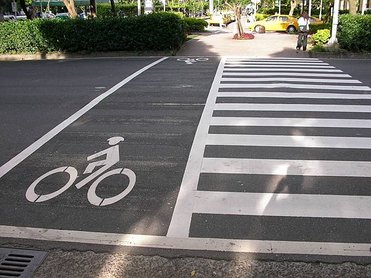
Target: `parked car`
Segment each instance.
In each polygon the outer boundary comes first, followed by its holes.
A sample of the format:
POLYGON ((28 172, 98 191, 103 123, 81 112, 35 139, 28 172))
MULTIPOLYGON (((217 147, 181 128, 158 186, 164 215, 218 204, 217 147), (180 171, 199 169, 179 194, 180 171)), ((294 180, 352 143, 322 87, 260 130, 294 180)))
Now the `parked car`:
POLYGON ((4 20, 7 21, 16 20, 15 16, 13 15, 4 15, 4 20))
POLYGON ((287 15, 273 15, 263 20, 254 22, 248 27, 258 33, 263 33, 266 31, 285 31, 289 33, 293 33, 297 31, 299 27, 297 19, 291 16, 287 15))
POLYGON ((69 19, 70 18, 70 14, 67 12, 63 13, 56 13, 55 18, 65 19, 69 19))
POLYGON ((54 14, 50 11, 43 13, 41 15, 42 18, 47 19, 52 19, 56 17, 55 14, 54 14))

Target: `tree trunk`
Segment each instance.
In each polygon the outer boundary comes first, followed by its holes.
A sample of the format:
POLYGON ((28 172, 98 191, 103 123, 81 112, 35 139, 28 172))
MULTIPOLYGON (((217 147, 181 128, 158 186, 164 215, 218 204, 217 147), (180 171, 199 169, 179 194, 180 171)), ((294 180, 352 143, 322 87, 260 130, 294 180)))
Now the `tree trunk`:
POLYGON ((355 0, 349 0, 349 13, 353 15, 355 15, 357 12, 357 1, 355 0))
POLYGON ((238 38, 239 38, 243 37, 244 33, 241 21, 241 7, 240 5, 236 5, 234 10, 236 19, 237 28, 237 32, 238 38))
POLYGON ((113 16, 116 16, 115 5, 114 0, 110 0, 111 5, 111 9, 113 16))
POLYGON ((77 18, 77 13, 75 8, 75 4, 74 0, 63 0, 64 3, 72 19, 73 18, 77 18))
POLYGON ((32 19, 32 17, 31 13, 27 10, 25 0, 20 0, 20 5, 27 18, 28 19, 32 19))
POLYGON ((290 3, 291 6, 289 14, 291 16, 293 16, 294 11, 297 6, 298 2, 297 4, 297 0, 291 0, 290 3))
MULTIPOLYGON (((91 16, 92 18, 96 18, 97 14, 96 16, 96 1, 94 0, 90 0, 90 8, 91 16)), ((111 6, 112 8, 112 4, 111 2, 111 6)))

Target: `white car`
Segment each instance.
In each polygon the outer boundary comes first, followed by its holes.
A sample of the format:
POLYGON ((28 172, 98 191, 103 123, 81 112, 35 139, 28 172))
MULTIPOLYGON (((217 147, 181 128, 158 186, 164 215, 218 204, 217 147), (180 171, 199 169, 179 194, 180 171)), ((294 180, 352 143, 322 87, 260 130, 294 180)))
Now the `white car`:
POLYGON ((5 21, 16 20, 15 16, 13 15, 4 15, 4 19, 5 21))

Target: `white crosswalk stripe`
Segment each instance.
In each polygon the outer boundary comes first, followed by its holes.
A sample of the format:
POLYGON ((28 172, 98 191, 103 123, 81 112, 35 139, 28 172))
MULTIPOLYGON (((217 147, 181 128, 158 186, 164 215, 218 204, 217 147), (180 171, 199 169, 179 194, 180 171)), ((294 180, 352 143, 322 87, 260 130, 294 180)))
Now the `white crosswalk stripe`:
MULTIPOLYGON (((270 59, 246 58, 224 58, 219 65, 193 144, 167 237, 191 238, 194 233, 205 238, 224 237, 233 239, 233 235, 216 234, 213 228, 198 229, 195 225, 200 222, 192 221, 194 216, 212 220, 211 215, 227 220, 232 215, 242 217, 274 217, 288 221, 299 221, 307 218, 332 221, 338 219, 345 221, 371 221, 371 187, 365 195, 356 192, 352 195, 322 193, 321 187, 316 185, 318 190, 313 194, 305 194, 300 191, 306 179, 338 179, 340 185, 357 187, 357 179, 371 178, 371 158, 367 158, 371 145, 371 137, 363 135, 363 131, 371 129, 371 88, 338 69, 317 59, 274 58, 270 59), (269 179, 276 187, 275 191, 266 191, 267 184, 254 184, 261 192, 249 192, 249 186, 241 181, 248 178, 255 182, 259 177, 269 179), (342 131, 354 129, 354 135, 342 135, 342 131), (213 181, 222 186, 223 190, 213 188, 213 181), (318 113, 315 118, 301 113, 318 113), (210 181, 202 184, 203 190, 199 189, 199 183, 208 179, 210 181), (324 135, 310 134, 319 129, 324 135), (282 192, 282 183, 288 191, 282 192), (210 132, 212 128, 217 128, 218 132, 210 132), (273 134, 259 133, 268 130, 273 134), (351 184, 347 184, 349 178, 353 179, 351 184), (327 116, 336 113, 336 118, 327 116), (302 128, 307 129, 307 133, 303 133, 302 128), (277 152, 276 156, 268 152, 277 152), (259 157, 263 152, 265 157, 259 157), (299 152, 301 157, 295 157, 299 152), (310 155, 319 157, 314 159, 310 155)), ((265 235, 259 235, 264 240, 272 240, 268 227, 265 235)), ((245 231, 246 240, 257 240, 254 236, 245 231)), ((216 229, 210 221, 205 225, 216 229)), ((361 225, 351 222, 343 225, 361 225)), ((371 242, 369 234, 364 241, 371 242)), ((280 240, 290 241, 289 237, 280 240)), ((332 187, 339 186, 337 182, 332 187)), ((263 221, 270 222, 270 218, 263 221)), ((315 232, 308 229, 308 233, 315 232)))

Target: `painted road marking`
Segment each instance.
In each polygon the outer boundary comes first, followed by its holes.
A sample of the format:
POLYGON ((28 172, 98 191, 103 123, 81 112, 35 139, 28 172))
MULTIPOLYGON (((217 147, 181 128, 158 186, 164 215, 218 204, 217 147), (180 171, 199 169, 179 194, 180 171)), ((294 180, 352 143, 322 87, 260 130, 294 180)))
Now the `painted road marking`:
MULTIPOLYGON (((87 157, 87 161, 91 161, 86 168, 83 174, 91 174, 86 177, 75 185, 78 190, 90 182, 97 178, 88 189, 87 198, 92 205, 99 206, 104 206, 116 203, 130 193, 134 186, 136 181, 136 175, 132 170, 125 168, 118 168, 105 172, 107 170, 120 161, 119 143, 124 141, 124 137, 112 137, 107 140, 110 147, 87 157), (96 189, 101 181, 112 175, 125 175, 128 179, 128 185, 124 190, 115 196, 103 198, 96 194, 96 189), (97 158, 101 158, 101 160, 96 160, 97 158)), ((78 173, 77 169, 71 166, 63 166, 50 171, 42 175, 33 182, 28 188, 26 192, 26 199, 30 202, 43 202, 55 198, 71 187, 78 177, 78 173), (42 180, 56 173, 69 173, 69 181, 61 188, 56 191, 42 195, 37 194, 35 189, 42 180)))
MULTIPOLYGON (((273 59, 265 61, 253 61, 249 59, 224 59, 220 62, 193 144, 167 236, 177 238, 190 238, 192 215, 223 215, 227 220, 228 215, 253 215, 277 217, 302 217, 365 219, 371 219, 370 196, 359 196, 337 195, 231 192, 212 191, 212 184, 209 191, 201 191, 197 189, 200 176, 217 174, 219 178, 223 175, 265 175, 286 177, 293 176, 304 177, 308 176, 327 177, 371 177, 371 161, 302 160, 288 159, 251 159, 246 151, 246 158, 204 157, 206 146, 235 146, 284 147, 344 149, 371 148, 369 138, 309 136, 222 134, 208 134, 209 128, 218 126, 222 133, 225 126, 289 127, 360 128, 371 128, 371 121, 367 119, 288 118, 278 117, 266 118, 263 113, 275 111, 344 112, 350 113, 371 112, 369 106, 336 104, 332 105, 259 103, 245 103, 243 99, 227 100, 222 103, 217 103, 217 97, 234 97, 281 98, 301 98, 322 99, 322 95, 328 99, 351 99, 369 99, 371 96, 353 92, 369 92, 371 88, 367 86, 332 85, 331 83, 349 83, 360 84, 359 80, 345 79, 349 77, 333 67, 318 60, 305 62, 292 60, 286 63, 273 59), (309 70, 314 73, 331 72, 331 79, 322 79, 323 75, 315 75, 310 78, 260 78, 259 76, 269 75, 276 68, 286 70, 290 67, 301 72, 309 70), (240 117, 233 115, 233 111, 256 111, 261 113, 263 117, 240 117), (235 75, 232 71, 250 71, 245 75, 237 75, 241 78, 224 78, 235 75), (229 111, 228 116, 212 115, 217 111, 229 111), (264 92, 250 90, 255 89, 278 89, 273 92, 268 91, 264 92), (293 93, 287 92, 284 88, 299 89, 293 93), (316 93, 312 90, 328 91, 325 93, 316 93), (259 69, 258 76, 252 73, 259 69), (348 91, 341 95, 339 91, 348 91), (318 82, 322 85, 309 84, 318 82), (339 202, 343 206, 339 209, 339 202), (305 89, 302 94, 300 89, 305 89), (235 82, 230 84, 225 82, 235 82)), ((197 236, 209 238, 208 234, 198 231, 197 236)), ((343 256, 347 253, 343 250, 338 250, 343 256)), ((286 254, 287 250, 281 250, 277 252, 286 254)))
POLYGON ((270 92, 262 91, 256 92, 252 91, 246 92, 233 92, 227 91, 229 92, 219 92, 218 97, 236 97, 240 98, 242 97, 249 98, 247 97, 260 98, 292 98, 294 99, 299 98, 330 99, 352 99, 367 100, 371 99, 371 95, 359 94, 352 94, 320 93, 321 92, 314 93, 304 92, 296 93, 274 92, 270 92))
POLYGON ((288 127, 310 127, 349 128, 371 128, 371 120, 357 119, 341 119, 301 118, 270 118, 238 117, 213 117, 210 121, 210 126, 257 126, 288 127))
POLYGON ((187 64, 192 64, 197 62, 201 62, 208 61, 208 58, 191 58, 187 57, 189 58, 178 58, 177 61, 185 62, 187 64))
MULTIPOLYGON (((229 72, 223 73, 223 76, 273 76, 287 76, 316 77, 335 77, 350 78, 352 77, 348 74, 335 74, 315 73, 306 73, 290 72, 286 72, 282 71, 284 72, 258 72, 260 73, 254 72, 245 73, 237 72, 229 72)), ((254 78, 255 82, 256 78, 254 78)))
POLYGON ((279 82, 283 81, 288 82, 292 82, 313 83, 356 83, 358 84, 363 83, 357 80, 349 79, 327 79, 299 78, 290 78, 286 77, 282 78, 281 77, 271 78, 267 78, 256 77, 252 78, 222 78, 221 81, 224 82, 275 82, 279 81, 279 82))
POLYGON ((160 236, 155 236, 131 234, 106 233, 66 230, 44 229, 26 227, 0 226, 0 233, 3 237, 49 241, 96 244, 115 246, 142 247, 180 250, 184 250, 234 252, 273 254, 321 255, 366 257, 370 257, 370 244, 356 243, 311 242, 299 241, 244 240, 209 238, 175 238, 160 236))
POLYGON ((371 106, 361 105, 332 105, 310 104, 268 104, 246 103, 216 103, 214 110, 218 111, 219 110, 252 111, 295 111, 300 112, 304 111, 327 112, 353 112, 355 111, 360 112, 371 113, 371 106))
POLYGON ((357 177, 371 177, 371 162, 359 161, 337 161, 315 160, 300 160, 258 159, 218 158, 204 158, 200 172, 205 173, 243 174, 277 175, 289 176, 289 168, 294 169, 297 175, 306 176, 333 176, 340 177, 344 176, 357 177))
MULTIPOLYGON (((197 190, 197 185, 203 164, 203 155, 205 147, 210 139, 208 128, 215 124, 219 124, 225 122, 235 126, 246 125, 277 126, 277 122, 283 126, 321 126, 325 127, 334 126, 355 127, 364 128, 371 127, 371 120, 334 119, 276 118, 222 117, 212 117, 217 97, 222 96, 219 90, 220 81, 223 71, 225 59, 223 59, 219 66, 196 134, 187 165, 170 228, 167 236, 157 236, 126 234, 93 232, 10 226, 0 226, 0 233, 2 237, 51 241, 109 245, 114 246, 122 246, 193 250, 204 251, 204 250, 228 252, 245 252, 249 253, 319 255, 370 257, 370 243, 321 242, 301 241, 233 239, 215 238, 208 238, 206 234, 203 238, 189 238, 189 229, 194 206, 200 213, 204 212, 201 208, 202 204, 196 200, 195 196, 204 197, 210 196, 214 199, 220 198, 219 192, 209 195, 204 192, 197 190)), ((261 197, 261 204, 272 198, 287 199, 292 204, 297 201, 292 194, 269 194, 263 193, 255 196, 261 197)), ((234 192, 228 200, 229 203, 236 196, 239 203, 244 196, 234 192)), ((343 195, 347 204, 352 206, 352 196, 343 195)), ((281 167, 278 171, 287 174, 288 167, 281 167)), ((238 209, 235 203, 230 209, 238 214, 238 209)), ((362 198, 361 207, 368 206, 369 201, 365 202, 362 198)), ((287 210, 276 202, 272 207, 279 207, 283 210, 287 210)), ((323 198, 315 203, 324 203, 323 198)), ((211 208, 215 208, 218 204, 212 204, 211 208)), ((312 194, 312 199, 319 195, 312 194)), ((295 171, 301 171, 297 167, 295 171)), ((371 210, 367 209, 366 213, 371 210)), ((352 213, 356 213, 353 209, 352 213)))
POLYGON ((262 71, 267 72, 277 72, 275 71, 284 72, 333 72, 342 72, 341 70, 337 69, 324 69, 322 68, 318 69, 312 68, 289 68, 285 67, 279 68, 275 67, 269 68, 254 68, 256 67, 250 68, 252 67, 246 68, 236 68, 232 67, 234 68, 226 68, 225 67, 224 72, 234 71, 232 72, 251 72, 249 71, 256 72, 262 71))
POLYGON ((137 71, 120 82, 102 94, 97 97, 86 105, 43 136, 10 160, 6 163, 0 167, 0 178, 2 177, 20 163, 54 137, 67 127, 70 125, 106 98, 136 77, 152 67, 163 61, 169 57, 163 57, 137 71))
POLYGON ((371 219, 371 196, 349 196, 327 195, 298 194, 266 193, 216 192, 204 191, 195 191, 193 196, 194 200, 193 213, 221 214, 236 215, 252 215, 304 217, 348 218, 371 219), (338 208, 341 203, 341 209, 338 208))
MULTIPOLYGON (((254 64, 250 65, 238 64, 226 64, 225 67, 241 67, 246 68, 244 67, 253 68, 263 68, 267 67, 272 68, 282 68, 283 66, 283 65, 261 64, 254 64)), ((335 69, 335 67, 334 66, 320 65, 284 65, 285 69, 286 68, 308 68, 327 69, 335 69)))
MULTIPOLYGON (((328 66, 329 65, 328 63, 318 62, 303 62, 297 61, 291 62, 275 61, 275 65, 296 65, 294 66, 303 65, 319 65, 319 63, 322 67, 324 65, 328 66)), ((270 61, 250 61, 246 62, 240 61, 232 62, 234 61, 229 61, 224 64, 229 65, 253 65, 257 64, 266 65, 270 65, 273 63, 270 61)))
POLYGON ((264 146, 287 147, 323 148, 338 148, 371 149, 371 141, 369 138, 349 137, 342 137, 310 136, 288 135, 264 135, 218 134, 209 134, 207 138, 206 145, 213 145, 236 146, 264 146))
POLYGON ((267 84, 259 83, 253 83, 247 84, 233 83, 229 84, 223 83, 225 84, 220 84, 220 88, 239 88, 243 89, 254 88, 285 88, 300 89, 304 89, 309 90, 307 89, 326 90, 331 90, 354 91, 371 91, 371 88, 367 86, 347 86, 343 85, 339 86, 333 85, 311 85, 313 84, 308 85, 304 84, 290 83, 283 82, 281 83, 271 83, 267 84))

